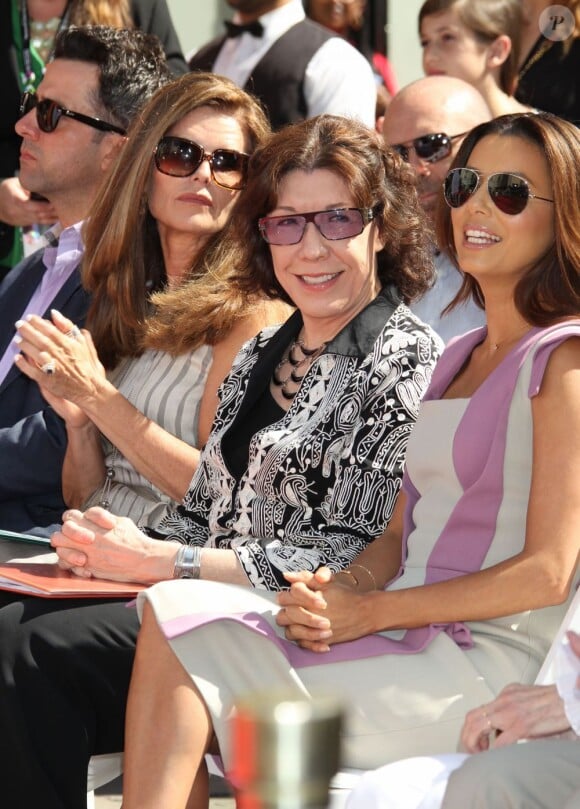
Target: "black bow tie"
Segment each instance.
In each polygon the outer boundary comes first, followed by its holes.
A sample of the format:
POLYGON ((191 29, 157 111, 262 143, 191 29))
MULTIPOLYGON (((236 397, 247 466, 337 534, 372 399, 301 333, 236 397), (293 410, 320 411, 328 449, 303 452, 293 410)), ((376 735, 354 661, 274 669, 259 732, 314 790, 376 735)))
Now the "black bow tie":
POLYGON ((257 38, 261 38, 263 36, 264 30, 262 23, 258 20, 253 21, 245 24, 237 24, 230 21, 225 21, 224 24, 226 28, 226 36, 229 38, 235 38, 246 32, 257 38))

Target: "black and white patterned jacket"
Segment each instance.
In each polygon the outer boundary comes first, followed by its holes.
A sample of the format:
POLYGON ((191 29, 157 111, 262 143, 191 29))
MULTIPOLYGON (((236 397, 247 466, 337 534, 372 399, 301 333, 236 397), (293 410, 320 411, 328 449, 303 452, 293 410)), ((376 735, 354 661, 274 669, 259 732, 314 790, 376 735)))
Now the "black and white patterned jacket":
POLYGON ((250 442, 248 466, 239 482, 233 478, 223 454, 224 436, 245 418, 268 384, 285 347, 298 335, 303 321, 298 311, 281 327, 266 329, 242 348, 220 390, 220 405, 198 469, 181 507, 162 521, 159 531, 183 542, 234 549, 253 587, 277 591, 287 585, 282 574, 284 570, 315 569, 324 564, 336 571, 348 565, 371 540, 381 534, 390 518, 401 481, 407 440, 443 344, 433 331, 416 318, 404 304, 392 303, 392 292, 386 289, 336 336, 309 369, 287 413, 280 420, 256 432, 250 442))

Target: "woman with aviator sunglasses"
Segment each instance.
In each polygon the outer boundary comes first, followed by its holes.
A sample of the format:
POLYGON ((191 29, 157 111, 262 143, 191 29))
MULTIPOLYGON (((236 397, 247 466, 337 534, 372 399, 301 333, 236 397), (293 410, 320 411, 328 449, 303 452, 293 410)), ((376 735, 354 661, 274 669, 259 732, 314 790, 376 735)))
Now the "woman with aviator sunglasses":
MULTIPOLYGON (((440 243, 452 253, 465 274, 465 286, 485 308, 488 324, 451 342, 440 359, 408 444, 404 484, 387 529, 341 573, 325 568, 285 574, 292 588, 277 594, 278 610, 267 596, 247 595, 211 582, 187 594, 168 583, 156 585, 138 597, 143 613, 128 707, 124 807, 144 809, 162 805, 202 807, 202 782, 191 777, 214 732, 220 742, 228 727, 219 700, 229 705, 248 691, 267 687, 305 694, 321 687, 342 695, 347 712, 342 765, 367 769, 405 756, 450 751, 456 747, 465 711, 490 701, 509 681, 533 681, 574 593, 580 538, 580 220, 580 178, 569 169, 580 159, 580 133, 573 125, 549 115, 509 115, 475 127, 461 146, 454 166, 472 168, 485 179, 467 199, 450 198, 458 206, 442 211, 439 225, 440 243), (524 196, 516 180, 510 183, 517 192, 492 199, 487 190, 508 187, 497 175, 524 177, 530 189, 525 206, 512 200, 524 196), (258 673, 235 670, 223 657, 227 648, 260 661, 258 673), (145 729, 153 725, 167 742, 164 757, 145 729), (211 604, 231 604, 231 613, 207 607, 211 604)), ((493 733, 493 723, 482 711, 481 733, 493 733)))
MULTIPOLYGON (((503 116, 474 128, 465 139, 444 184, 445 204, 438 211, 437 233, 439 244, 450 253, 465 280, 455 302, 471 297, 485 310, 487 325, 456 340, 444 351, 422 409, 448 409, 459 498, 455 504, 457 535, 446 551, 455 577, 433 589, 431 602, 415 591, 417 608, 425 608, 433 621, 464 621, 472 645, 461 655, 469 664, 461 676, 478 676, 484 688, 456 691, 463 695, 452 735, 431 740, 419 750, 401 750, 397 758, 418 753, 423 757, 388 766, 364 778, 349 800, 348 809, 359 809, 391 803, 389 796, 407 795, 407 801, 392 799, 393 806, 409 809, 422 805, 439 806, 448 770, 460 764, 452 758, 431 761, 423 755, 456 751, 465 714, 469 712, 469 742, 482 750, 492 747, 496 732, 506 729, 505 718, 488 706, 508 682, 532 684, 576 587, 580 529, 578 478, 580 470, 580 214, 580 176, 570 168, 580 159, 580 130, 560 118, 542 113, 503 116), (495 533, 490 544, 482 531, 495 533)), ((541 800, 528 791, 529 805, 540 806, 541 800)), ((505 797, 515 807, 515 795, 505 797)))

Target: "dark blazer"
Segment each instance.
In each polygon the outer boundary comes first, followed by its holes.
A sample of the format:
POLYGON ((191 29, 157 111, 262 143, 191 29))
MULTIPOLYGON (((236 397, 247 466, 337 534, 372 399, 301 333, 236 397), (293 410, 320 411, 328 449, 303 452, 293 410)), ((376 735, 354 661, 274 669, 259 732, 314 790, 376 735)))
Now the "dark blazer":
MULTIPOLYGON (((36 526, 45 526, 60 522, 61 514, 66 507, 62 498, 61 481, 62 464, 66 447, 66 430, 63 422, 43 399, 38 385, 23 374, 14 365, 0 386, 0 528, 19 531, 27 531, 36 526)), ((46 270, 42 261, 42 251, 37 251, 12 269, 0 285, 0 356, 14 337, 14 321, 20 316, 46 270)), ((79 271, 75 270, 48 308, 56 308, 80 326, 84 325, 89 299, 88 295, 81 287, 79 271)))

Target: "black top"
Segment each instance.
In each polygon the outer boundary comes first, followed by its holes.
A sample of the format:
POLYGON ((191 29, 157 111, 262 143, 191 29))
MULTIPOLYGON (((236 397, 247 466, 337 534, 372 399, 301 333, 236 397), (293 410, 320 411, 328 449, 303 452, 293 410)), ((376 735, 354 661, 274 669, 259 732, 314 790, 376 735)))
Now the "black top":
POLYGON ((519 81, 515 96, 521 102, 543 111, 547 111, 580 125, 580 37, 576 37, 572 42, 553 42, 547 50, 535 61, 533 60, 546 45, 546 38, 540 37, 530 52, 520 72, 522 76, 519 81), (565 52, 565 44, 570 45, 569 50, 565 52))
POLYGON ((239 482, 248 467, 249 449, 251 439, 258 431, 280 420, 285 415, 285 410, 275 401, 270 390, 269 379, 262 393, 244 419, 240 421, 235 430, 230 431, 224 438, 222 449, 228 467, 233 477, 239 482))

